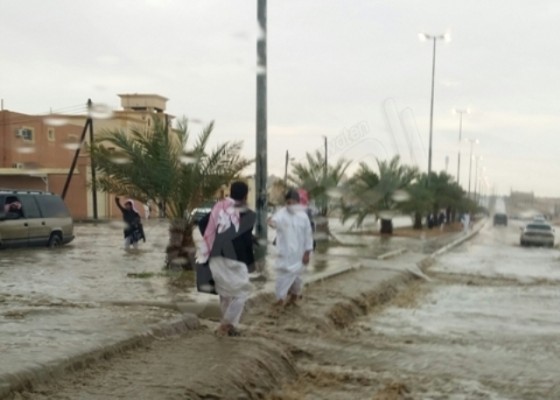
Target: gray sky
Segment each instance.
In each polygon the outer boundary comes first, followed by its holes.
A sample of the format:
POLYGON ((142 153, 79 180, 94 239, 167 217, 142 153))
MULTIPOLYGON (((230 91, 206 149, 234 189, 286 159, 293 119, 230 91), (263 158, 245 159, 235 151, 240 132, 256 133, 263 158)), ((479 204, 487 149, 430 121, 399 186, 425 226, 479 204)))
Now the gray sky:
MULTIPOLYGON (((322 134, 329 138, 332 158, 344 157, 359 162, 400 155, 405 163, 417 162, 424 171, 427 167, 432 48, 430 42, 419 42, 418 33, 450 33, 453 41, 437 45, 433 148, 433 170, 444 170, 449 156, 448 172, 456 177, 459 127, 459 117, 451 112, 454 107, 472 109, 463 119, 463 137, 481 141, 473 149, 481 171, 500 194, 511 190, 535 191, 538 196, 560 196, 559 128, 560 124, 560 56, 558 52, 560 5, 557 1, 483 0, 459 1, 339 0, 268 0, 268 70, 269 172, 282 175, 286 149, 298 160, 307 152, 322 148, 322 134)), ((0 95, 7 109, 27 113, 43 113, 84 103, 88 98, 119 108, 117 93, 155 93, 168 97, 168 112, 203 121, 216 120, 215 141, 243 140, 245 153, 252 158, 255 153, 256 0, 97 0, 93 2, 70 0, 0 0, 0 95)), ((469 171, 469 143, 462 143, 461 185, 467 190, 469 171)), ((473 191, 476 165, 473 161, 471 178, 473 191)))

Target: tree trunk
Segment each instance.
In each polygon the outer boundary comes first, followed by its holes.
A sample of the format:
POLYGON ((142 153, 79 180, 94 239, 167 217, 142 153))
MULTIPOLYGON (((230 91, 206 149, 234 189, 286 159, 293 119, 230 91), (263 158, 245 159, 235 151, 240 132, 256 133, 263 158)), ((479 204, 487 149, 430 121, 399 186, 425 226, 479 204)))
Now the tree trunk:
POLYGON ((413 229, 417 230, 421 230, 422 228, 422 217, 421 213, 417 212, 414 215, 414 220, 413 229))
POLYGON ((392 220, 388 219, 381 219, 381 227, 380 232, 381 234, 385 234, 392 235, 393 233, 393 225, 392 220))
POLYGON ((325 217, 320 217, 315 219, 314 224, 314 230, 313 234, 316 241, 328 241, 329 239, 329 226, 328 219, 325 217))
POLYGON ((170 221, 169 236, 169 243, 166 249, 166 268, 181 268, 186 270, 190 269, 194 269, 196 249, 195 247, 193 235, 193 225, 186 220, 182 219, 170 221))

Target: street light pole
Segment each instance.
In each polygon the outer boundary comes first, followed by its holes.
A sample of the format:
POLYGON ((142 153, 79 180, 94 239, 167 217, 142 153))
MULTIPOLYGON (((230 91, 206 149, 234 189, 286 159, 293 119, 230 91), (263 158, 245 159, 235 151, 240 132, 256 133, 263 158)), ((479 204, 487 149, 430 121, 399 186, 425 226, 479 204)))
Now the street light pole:
MULTIPOLYGON (((324 155, 323 176, 323 183, 325 186, 325 192, 326 190, 327 181, 328 169, 328 143, 327 136, 323 136, 324 138, 324 155)), ((327 217, 328 212, 328 196, 326 192, 325 195, 324 205, 323 216, 327 217)))
POLYGON ((285 161, 284 182, 284 184, 287 185, 288 168, 289 158, 289 152, 290 151, 286 150, 285 161))
POLYGON ((431 35, 423 33, 419 35, 421 40, 432 40, 433 42, 432 72, 431 90, 430 113, 429 145, 428 164, 428 180, 432 170, 432 161, 433 125, 434 101, 435 79, 435 71, 436 49, 436 44, 437 40, 447 40, 450 38, 446 35, 431 35))
POLYGON ((256 227, 256 236, 263 241, 267 241, 267 182, 268 178, 267 173, 267 68, 267 48, 266 43, 267 21, 267 4, 266 0, 257 0, 257 15, 260 32, 257 41, 257 79, 256 108, 256 174, 255 178, 256 204, 256 212, 257 216, 256 227))
POLYGON ((457 184, 460 184, 460 174, 461 154, 461 145, 460 147, 462 140, 462 122, 463 114, 468 114, 470 110, 466 109, 455 109, 454 112, 459 114, 460 116, 459 137, 458 161, 457 168, 457 184))
POLYGON ((475 171, 474 190, 474 196, 475 202, 477 199, 477 195, 478 191, 477 190, 477 186, 479 187, 478 175, 478 171, 479 167, 478 162, 483 158, 480 156, 476 156, 475 158, 476 160, 475 167, 475 171))
POLYGON ((470 143, 470 148, 469 167, 469 172, 468 191, 468 197, 470 197, 471 189, 471 183, 472 163, 472 158, 473 146, 475 143, 479 143, 477 139, 467 139, 470 143))
POLYGON ((435 71, 436 49, 436 37, 433 37, 433 49, 432 72, 432 77, 431 94, 430 111, 429 146, 428 177, 430 177, 432 169, 432 156, 433 152, 432 148, 433 138, 433 113, 434 99, 435 77, 435 71))

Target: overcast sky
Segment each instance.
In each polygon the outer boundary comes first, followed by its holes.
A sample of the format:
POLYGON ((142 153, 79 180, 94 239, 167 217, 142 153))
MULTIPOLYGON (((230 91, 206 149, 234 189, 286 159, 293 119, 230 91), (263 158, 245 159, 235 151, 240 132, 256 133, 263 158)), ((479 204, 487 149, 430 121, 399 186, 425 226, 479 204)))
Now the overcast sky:
MULTIPOLYGON (((456 177, 459 146, 459 116, 452 113, 453 108, 470 108, 471 114, 463 116, 463 139, 479 139, 472 152, 478 158, 479 172, 500 194, 513 190, 533 191, 539 196, 560 196, 560 76, 560 3, 556 1, 484 0, 457 1, 339 0, 268 0, 268 112, 269 172, 282 176, 286 149, 298 160, 307 152, 322 148, 322 135, 328 136, 332 160, 341 157, 371 163, 400 154, 404 162, 427 170, 432 52, 431 42, 419 42, 418 32, 451 34, 451 42, 437 44, 433 144, 433 170, 446 170, 456 177)), ((90 99, 119 109, 118 93, 156 93, 169 98, 168 113, 216 123, 214 141, 243 140, 246 155, 255 156, 256 35, 256 0, 34 0, 0 0, 0 95, 6 109, 30 114, 69 109, 90 99)), ((460 184, 468 190, 470 144, 463 142, 460 184)), ((471 188, 473 191, 477 161, 472 161, 471 188)), ((202 126, 192 124, 194 132, 202 126)))

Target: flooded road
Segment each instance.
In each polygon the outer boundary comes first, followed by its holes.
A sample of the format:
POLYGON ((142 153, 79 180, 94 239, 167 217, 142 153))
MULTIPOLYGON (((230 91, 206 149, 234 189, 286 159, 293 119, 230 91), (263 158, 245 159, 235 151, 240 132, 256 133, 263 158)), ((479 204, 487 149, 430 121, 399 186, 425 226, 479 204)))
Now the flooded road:
POLYGON ((343 332, 332 334, 319 341, 310 341, 300 336, 298 344, 313 356, 299 362, 306 373, 308 378, 288 388, 295 393, 308 393, 300 398, 309 399, 340 399, 371 398, 375 392, 381 399, 560 399, 560 357, 559 325, 560 320, 560 254, 557 249, 519 247, 519 223, 513 222, 509 228, 485 227, 476 238, 437 260, 427 273, 433 280, 413 285, 381 312, 362 318, 343 332), (322 389, 321 381, 339 382, 322 389))
POLYGON ((182 398, 244 398, 274 400, 373 399, 378 400, 440 399, 560 399, 560 386, 557 372, 560 368, 558 334, 560 298, 558 292, 560 255, 557 249, 522 248, 518 246, 519 227, 499 228, 486 226, 475 238, 439 258, 426 272, 428 279, 420 279, 407 271, 426 257, 423 253, 408 252, 390 260, 372 260, 360 269, 307 287, 301 306, 278 312, 272 311, 266 297, 248 307, 242 326, 243 337, 218 340, 211 334, 216 322, 204 321, 206 329, 155 343, 151 346, 97 365, 50 385, 44 385, 23 394, 22 398, 32 400, 78 398, 102 400, 110 393, 121 399, 182 398), (239 370, 229 365, 242 365, 239 370))
MULTIPOLYGON (((123 248, 122 227, 120 223, 76 225, 75 229, 76 239, 69 245, 54 251, 42 248, 0 251, 0 351, 2 355, 0 363, 0 375, 93 349, 125 338, 178 315, 178 311, 161 305, 218 302, 215 296, 196 293, 193 273, 163 272, 165 253, 168 237, 166 221, 149 220, 144 224, 148 243, 142 243, 139 251, 124 252, 123 248), (175 284, 180 274, 180 285, 175 284)), ((401 241, 386 241, 381 245, 379 238, 368 237, 366 246, 353 236, 341 243, 319 247, 307 275, 340 270, 358 262, 361 257, 375 257, 385 251, 403 246, 401 241)), ((265 290, 272 285, 273 273, 269 267, 262 276, 255 276, 254 284, 257 290, 265 290)), ((333 220, 333 231, 341 232, 347 229, 333 220)), ((275 249, 271 248, 268 263, 272 265, 275 249)))

